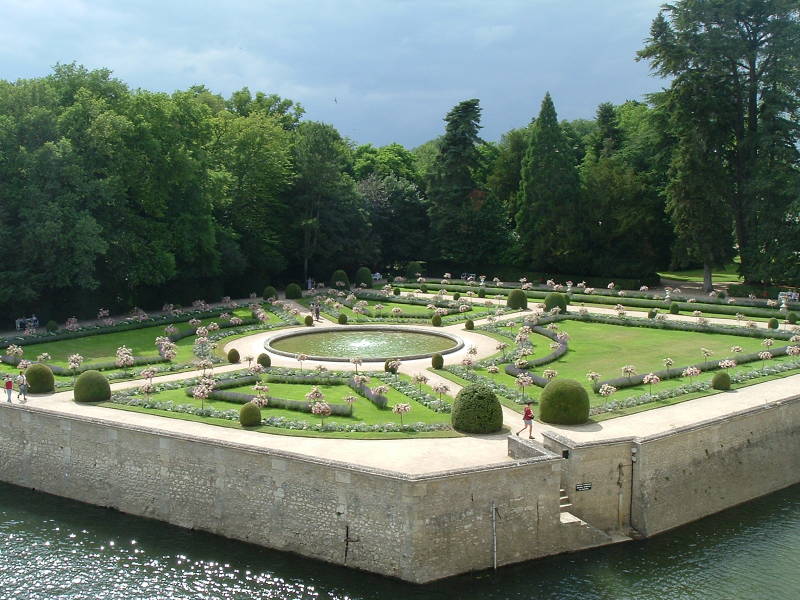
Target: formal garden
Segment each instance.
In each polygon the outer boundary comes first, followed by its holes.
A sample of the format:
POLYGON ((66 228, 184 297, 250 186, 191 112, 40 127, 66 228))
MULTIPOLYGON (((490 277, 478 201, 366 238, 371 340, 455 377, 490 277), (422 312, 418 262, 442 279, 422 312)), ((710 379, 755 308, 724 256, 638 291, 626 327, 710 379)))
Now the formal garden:
POLYGON ((75 318, 3 339, 0 373, 26 372, 32 394, 66 393, 80 403, 276 434, 352 438, 445 437, 501 431, 503 424, 502 406, 520 413, 525 403, 533 403, 538 420, 558 424, 595 422, 782 377, 800 371, 800 335, 795 302, 751 298, 735 299, 716 294, 700 299, 669 288, 656 293, 641 285, 638 290, 620 290, 614 282, 595 289, 582 282, 504 282, 483 277, 403 278, 373 288, 372 281, 351 284, 342 271, 335 272, 332 286, 303 291, 293 283, 280 295, 271 287, 243 302, 226 298, 212 306, 199 299, 186 308, 166 304, 153 316, 138 309, 120 319, 102 308, 93 322, 80 324, 75 318), (327 352, 306 350, 303 344, 319 335, 327 352), (258 339, 258 351, 248 352, 239 343, 258 339), (343 339, 329 346, 326 335, 343 339), (415 338, 426 338, 420 349, 415 338))

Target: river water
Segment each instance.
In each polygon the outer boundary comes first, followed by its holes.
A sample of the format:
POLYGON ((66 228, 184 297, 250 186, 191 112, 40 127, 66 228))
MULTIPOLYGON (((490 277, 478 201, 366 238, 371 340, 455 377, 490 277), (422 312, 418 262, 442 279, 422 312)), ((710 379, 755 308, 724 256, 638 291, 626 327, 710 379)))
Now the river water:
POLYGON ((547 600, 797 600, 800 596, 800 484, 649 540, 541 560, 419 587, 146 520, 14 487, 0 483, 0 600, 57 599, 256 599, 426 600, 472 598, 484 600, 528 599, 547 600))

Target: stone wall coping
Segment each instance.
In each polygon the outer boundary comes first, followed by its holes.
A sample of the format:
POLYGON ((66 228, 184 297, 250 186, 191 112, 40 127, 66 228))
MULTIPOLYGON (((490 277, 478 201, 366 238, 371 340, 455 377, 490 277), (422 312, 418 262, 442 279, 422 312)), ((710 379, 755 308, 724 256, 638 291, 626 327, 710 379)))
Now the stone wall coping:
POLYGON ((535 464, 562 460, 553 454, 505 462, 443 470, 420 474, 413 474, 387 470, 336 460, 329 459, 272 448, 237 442, 163 430, 158 428, 119 422, 103 418, 68 414, 42 407, 15 404, 2 407, 26 413, 38 413, 67 421, 92 424, 124 431, 133 431, 166 438, 241 451, 266 457, 286 459, 355 472, 366 475, 391 479, 410 483, 432 481, 461 476, 475 475, 479 473, 514 469, 535 464))
POLYGON ((707 428, 745 416, 759 413, 765 410, 783 405, 800 402, 800 394, 766 402, 762 405, 748 407, 728 414, 699 421, 672 429, 645 436, 628 436, 588 441, 575 441, 564 434, 546 430, 542 431, 542 436, 573 449, 577 448, 581 449, 600 446, 609 446, 628 443, 641 444, 684 433, 694 430, 707 428))

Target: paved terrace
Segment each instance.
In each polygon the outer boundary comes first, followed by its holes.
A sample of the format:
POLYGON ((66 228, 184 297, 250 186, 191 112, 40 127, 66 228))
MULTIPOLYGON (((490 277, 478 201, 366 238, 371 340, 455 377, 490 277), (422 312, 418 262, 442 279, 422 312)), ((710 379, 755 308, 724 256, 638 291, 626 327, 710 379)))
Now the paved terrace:
MULTIPOLYGON (((362 440, 296 437, 291 435, 266 434, 147 414, 74 403, 71 391, 47 395, 29 396, 28 406, 56 414, 105 420, 111 423, 140 427, 167 434, 182 434, 212 441, 232 442, 266 450, 272 449, 408 474, 427 474, 450 470, 508 463, 506 434, 436 438, 389 440, 362 440)), ((542 442, 542 431, 552 431, 580 443, 632 436, 646 436, 664 433, 702 421, 725 417, 737 412, 800 395, 800 374, 632 415, 579 426, 558 426, 536 423, 534 429, 535 437, 542 442)), ((478 358, 494 354, 496 340, 463 329, 463 323, 441 328, 409 325, 420 328, 449 332, 464 338, 465 348, 444 357, 447 364, 458 363, 466 354, 469 346, 476 346, 478 358)), ((237 348, 243 357, 263 352, 265 340, 290 328, 247 336, 228 343, 223 349, 237 348)), ((458 385, 426 370, 430 364, 430 358, 403 362, 401 371, 410 375, 424 371, 431 384, 442 381, 448 385, 453 395, 460 389, 458 385)), ((504 407, 504 421, 513 431, 521 426, 521 415, 504 407)), ((348 362, 328 362, 306 361, 310 369, 321 363, 329 369, 350 370, 354 367, 348 362)), ((297 367, 297 360, 272 354, 273 365, 297 367)), ((154 380, 162 382, 197 376, 198 372, 165 375, 154 380)), ((140 386, 137 380, 112 384, 112 390, 140 386)), ((214 369, 218 373, 242 369, 241 365, 225 365, 214 369)), ((615 314, 614 309, 590 308, 591 313, 615 314)), ((711 318, 711 322, 734 324, 731 320, 711 318)), ((519 318, 521 313, 502 316, 499 320, 519 318)), ((669 319, 694 320, 690 317, 668 315, 669 319)), ((296 304, 307 315, 307 309, 296 304)), ((487 322, 479 319, 476 326, 487 322)), ((0 406, 9 407, 4 401, 0 406)))

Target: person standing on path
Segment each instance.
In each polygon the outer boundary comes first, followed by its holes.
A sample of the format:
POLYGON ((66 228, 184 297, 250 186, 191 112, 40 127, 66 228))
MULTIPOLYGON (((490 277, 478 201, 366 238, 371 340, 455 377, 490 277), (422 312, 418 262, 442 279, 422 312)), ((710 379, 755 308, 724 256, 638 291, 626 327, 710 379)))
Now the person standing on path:
POLYGON ((7 397, 7 402, 10 403, 12 402, 13 382, 10 375, 6 374, 4 380, 4 386, 6 391, 7 397))
POLYGON ((24 371, 20 371, 19 375, 16 379, 18 386, 18 390, 17 399, 19 399, 21 394, 22 398, 21 403, 26 403, 27 399, 28 383, 24 371))
POLYGON ((532 432, 532 426, 534 417, 530 402, 526 402, 525 407, 523 413, 523 421, 524 427, 515 434, 519 436, 521 432, 527 429, 529 433, 529 439, 533 439, 532 432))

